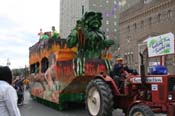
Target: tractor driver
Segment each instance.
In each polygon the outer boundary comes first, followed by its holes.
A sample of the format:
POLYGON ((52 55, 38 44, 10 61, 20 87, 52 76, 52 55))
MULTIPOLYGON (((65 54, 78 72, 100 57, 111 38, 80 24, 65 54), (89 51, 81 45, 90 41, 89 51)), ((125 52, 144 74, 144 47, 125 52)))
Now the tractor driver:
POLYGON ((124 63, 124 59, 122 57, 118 57, 117 59, 116 57, 116 63, 113 68, 113 70, 110 75, 111 75, 111 76, 114 80, 118 86, 120 89, 121 87, 122 83, 122 79, 123 81, 129 74, 127 69, 128 69, 126 65, 125 67, 123 61, 124 63))

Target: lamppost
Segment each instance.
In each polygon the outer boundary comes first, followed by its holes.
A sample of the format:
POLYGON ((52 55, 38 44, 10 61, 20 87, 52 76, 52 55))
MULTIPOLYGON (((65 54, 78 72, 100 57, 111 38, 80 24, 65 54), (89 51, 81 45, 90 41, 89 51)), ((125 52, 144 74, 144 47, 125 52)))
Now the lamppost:
POLYGON ((130 58, 130 44, 131 36, 129 34, 127 41, 127 62, 130 66, 131 65, 130 58))
POLYGON ((120 47, 118 47, 118 53, 120 56, 120 47))
POLYGON ((10 66, 11 64, 9 58, 7 60, 7 64, 5 65, 10 66))
POLYGON ((26 66, 25 64, 24 75, 25 77, 24 78, 26 79, 26 66))

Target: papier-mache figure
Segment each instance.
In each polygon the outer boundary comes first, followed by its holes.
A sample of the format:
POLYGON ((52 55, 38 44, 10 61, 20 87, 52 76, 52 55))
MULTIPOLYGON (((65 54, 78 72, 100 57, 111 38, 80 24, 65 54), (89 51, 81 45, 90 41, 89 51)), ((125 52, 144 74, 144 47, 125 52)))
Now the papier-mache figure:
POLYGON ((59 37, 59 34, 55 28, 55 26, 52 26, 52 29, 51 38, 56 39, 60 38, 59 37))

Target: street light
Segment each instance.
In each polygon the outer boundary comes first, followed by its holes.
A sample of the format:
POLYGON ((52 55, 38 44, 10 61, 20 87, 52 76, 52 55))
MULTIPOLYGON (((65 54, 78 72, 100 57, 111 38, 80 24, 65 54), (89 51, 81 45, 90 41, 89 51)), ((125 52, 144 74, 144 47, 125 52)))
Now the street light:
POLYGON ((25 77, 24 78, 26 79, 26 64, 24 70, 24 75, 25 77))
POLYGON ((11 64, 9 58, 7 60, 7 64, 5 65, 10 66, 11 64))
POLYGON ((120 47, 118 47, 118 53, 120 56, 120 47))

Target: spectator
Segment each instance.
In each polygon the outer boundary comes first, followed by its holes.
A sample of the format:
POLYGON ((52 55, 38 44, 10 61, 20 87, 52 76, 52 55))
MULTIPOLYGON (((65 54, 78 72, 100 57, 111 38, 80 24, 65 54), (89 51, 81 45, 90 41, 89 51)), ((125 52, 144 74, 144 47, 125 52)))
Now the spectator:
POLYGON ((11 86, 12 82, 12 74, 9 68, 10 67, 5 66, 1 66, 0 69, 0 114, 4 116, 21 116, 21 115, 18 108, 17 103, 17 94, 14 88, 11 86))
POLYGON ((52 26, 52 30, 51 37, 54 39, 58 39, 59 37, 59 33, 56 31, 55 26, 52 26))
POLYGON ((24 88, 23 79, 18 77, 18 78, 15 83, 15 88, 17 92, 18 99, 17 103, 19 104, 17 105, 22 105, 24 100, 24 88))
POLYGON ((29 89, 29 81, 30 83, 29 79, 24 79, 23 82, 26 87, 26 89, 29 89))

